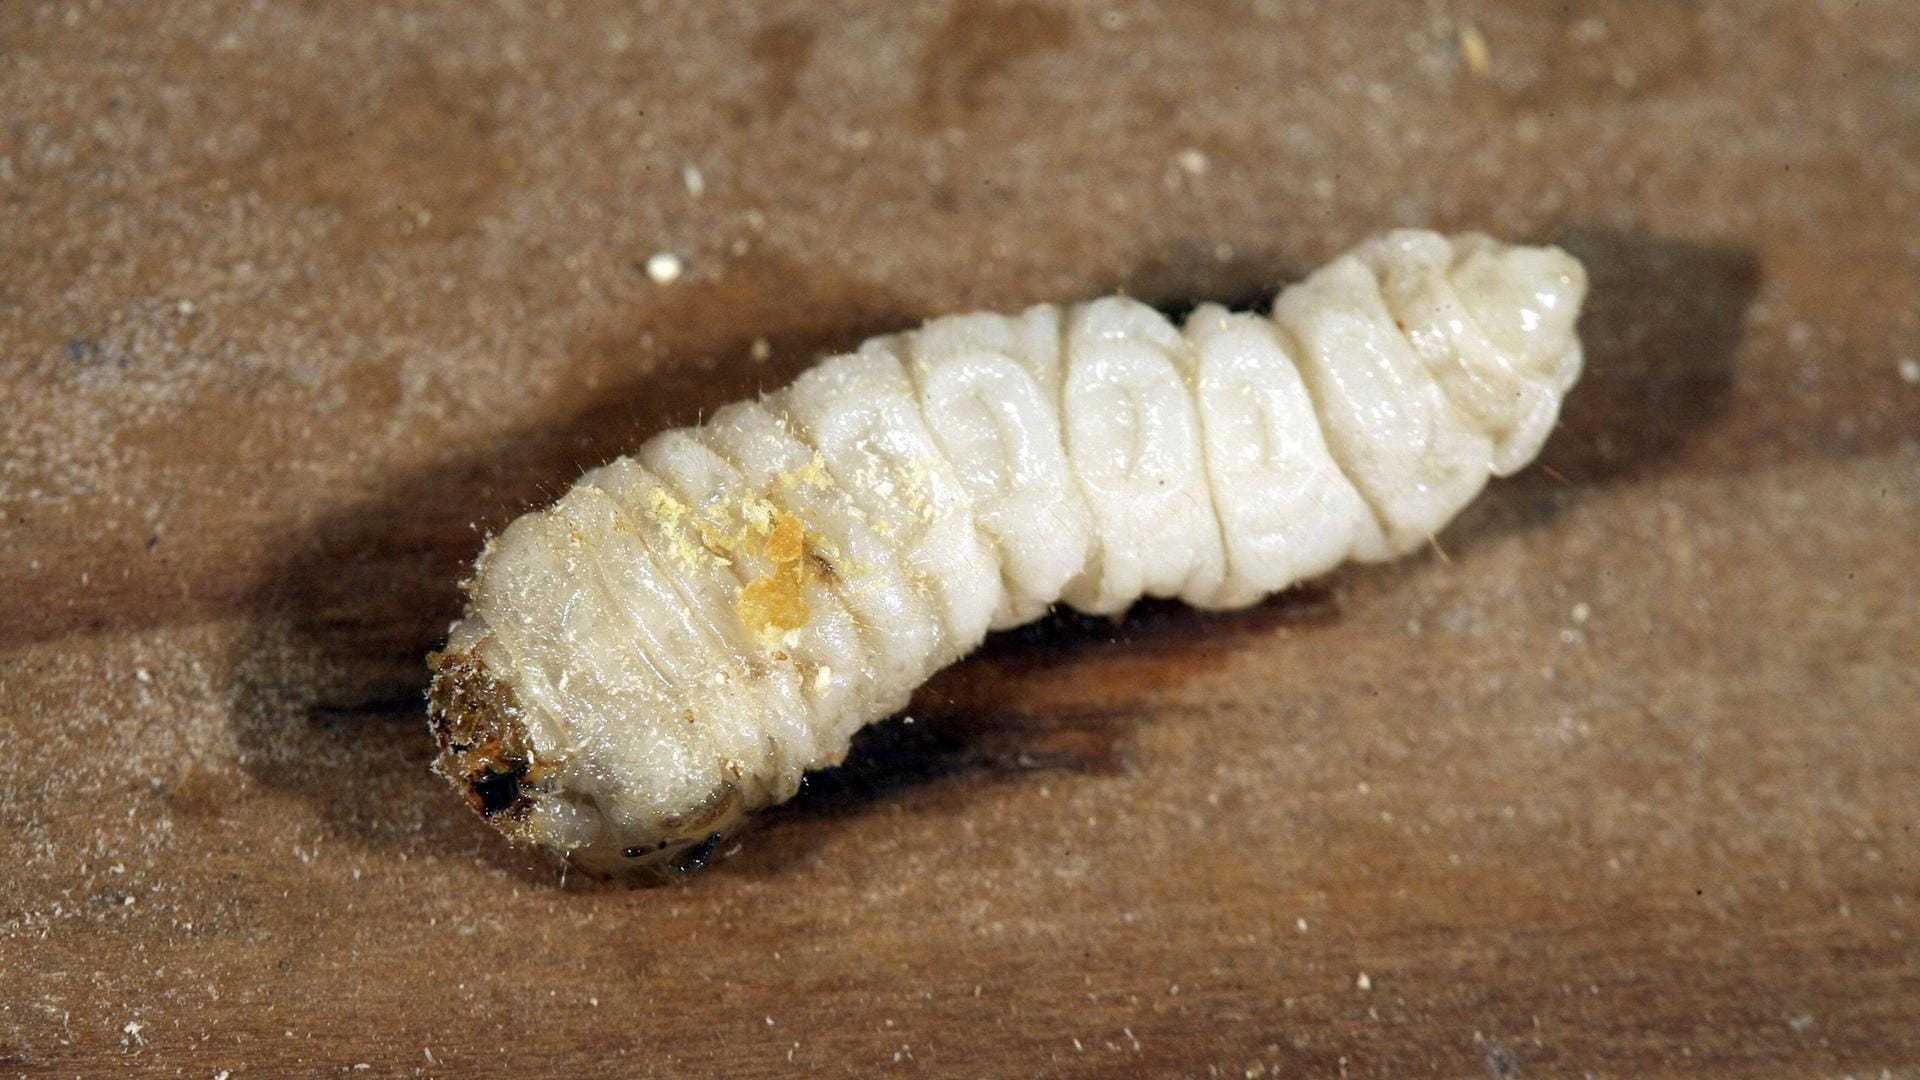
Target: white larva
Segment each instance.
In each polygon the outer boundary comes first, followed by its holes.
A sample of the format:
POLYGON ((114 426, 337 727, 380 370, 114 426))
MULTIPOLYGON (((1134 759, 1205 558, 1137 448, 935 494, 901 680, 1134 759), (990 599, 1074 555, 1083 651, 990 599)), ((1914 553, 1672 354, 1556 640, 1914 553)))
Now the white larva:
POLYGON ((469 605, 433 664, 430 715, 441 771, 508 837, 565 852, 575 865, 600 874, 698 861, 748 813, 793 796, 805 771, 839 763, 857 729, 899 710, 925 678, 979 645, 987 631, 1031 621, 1059 601, 1090 613, 1118 613, 1145 594, 1217 609, 1245 605, 1348 559, 1385 560, 1425 542, 1495 475, 1514 472, 1537 453, 1582 362, 1574 325, 1586 285, 1581 264, 1557 248, 1506 246, 1482 236, 1399 231, 1371 240, 1279 294, 1270 317, 1202 305, 1179 326, 1128 298, 943 318, 821 362, 785 389, 722 409, 702 426, 658 434, 635 453, 584 475, 553 507, 521 517, 484 548, 468 586, 469 605))

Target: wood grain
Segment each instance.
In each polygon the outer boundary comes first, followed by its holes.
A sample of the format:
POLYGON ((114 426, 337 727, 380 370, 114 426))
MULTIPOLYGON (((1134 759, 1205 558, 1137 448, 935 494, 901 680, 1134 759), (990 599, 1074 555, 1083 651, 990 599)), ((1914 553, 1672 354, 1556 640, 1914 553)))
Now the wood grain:
POLYGON ((1617 3, 1594 5, 859 5, 0 5, 0 731, 0 1076, 286 1076, 1823 1076, 1920 1077, 1920 251, 1920 33, 1901 3, 1617 3), (1064 616, 989 642, 703 873, 663 890, 598 889, 505 847, 426 771, 422 657, 456 613, 456 583, 485 533, 648 434, 790 377, 815 355, 938 313, 1126 291, 1173 310, 1207 297, 1252 302, 1360 236, 1399 223, 1560 240, 1593 271, 1589 369, 1539 467, 1495 486, 1425 557, 1336 575, 1236 615, 1147 603, 1117 623, 1064 616), (679 253, 689 272, 664 287, 643 272, 653 252, 679 253), (1487 43, 1484 74, 1462 61, 1463 33, 1487 43))

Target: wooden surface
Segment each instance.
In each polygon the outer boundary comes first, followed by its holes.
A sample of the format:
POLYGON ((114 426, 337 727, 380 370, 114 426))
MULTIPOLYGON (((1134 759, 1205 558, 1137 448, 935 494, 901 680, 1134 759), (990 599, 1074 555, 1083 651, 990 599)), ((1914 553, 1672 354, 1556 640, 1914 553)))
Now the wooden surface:
POLYGON ((1293 4, 102 4, 0 3, 0 824, 0 1076, 303 1076, 1920 1076, 1920 30, 1907 3, 1293 4), (503 847, 426 769, 421 658, 457 610, 454 584, 483 534, 648 433, 790 376, 818 352, 943 312, 1126 291, 1172 308, 1209 296, 1251 302, 1370 231, 1399 223, 1562 240, 1591 266, 1590 367, 1539 467, 1497 485, 1425 555, 1343 573, 1234 616, 1150 604, 1118 624, 1062 618, 990 643, 704 874, 660 891, 599 890, 503 847), (659 286, 641 265, 658 250, 682 255, 686 276, 659 286))

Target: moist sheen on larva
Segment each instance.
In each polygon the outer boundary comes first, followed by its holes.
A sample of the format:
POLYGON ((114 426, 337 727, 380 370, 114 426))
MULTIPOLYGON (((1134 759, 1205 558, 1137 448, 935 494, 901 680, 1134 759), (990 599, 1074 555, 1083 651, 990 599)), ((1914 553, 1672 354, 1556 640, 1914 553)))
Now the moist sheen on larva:
POLYGON ((942 318, 822 361, 784 389, 721 409, 702 426, 660 433, 633 454, 587 473, 552 507, 521 517, 486 545, 467 584, 468 607, 431 663, 430 723, 441 750, 434 766, 509 837, 563 851, 577 867, 605 874, 703 862, 716 839, 753 811, 791 797, 806 771, 841 762, 856 730, 901 709, 916 686, 998 630, 1037 618, 1058 602, 1092 613, 1120 613, 1141 596, 1174 597, 1207 609, 1243 606, 1349 559, 1386 560, 1425 542, 1485 485, 1533 459, 1582 363, 1575 323, 1586 285, 1583 267, 1559 248, 1508 246, 1485 237, 1401 230, 1372 239, 1280 293, 1269 316, 1201 306, 1179 326, 1129 298, 942 318))

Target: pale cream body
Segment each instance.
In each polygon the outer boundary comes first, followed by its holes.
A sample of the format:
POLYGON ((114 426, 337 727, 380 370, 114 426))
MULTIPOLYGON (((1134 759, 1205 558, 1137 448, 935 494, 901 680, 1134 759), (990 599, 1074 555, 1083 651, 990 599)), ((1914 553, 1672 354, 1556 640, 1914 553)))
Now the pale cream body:
MULTIPOLYGON (((1582 362, 1574 325, 1586 284, 1580 264, 1556 248, 1510 247, 1479 236, 1399 231, 1372 240, 1279 294, 1270 317, 1201 306, 1179 326, 1132 299, 943 318, 821 362, 785 389, 722 409, 702 426, 661 433, 632 455, 586 474, 553 507, 521 517, 486 546, 469 584, 470 603, 442 655, 436 709, 485 672, 488 708, 520 748, 506 830, 605 873, 672 854, 795 792, 805 771, 841 761, 856 730, 903 708, 914 688, 996 630, 1032 620, 1060 601, 1087 612, 1116 614, 1145 594, 1217 609, 1245 605, 1348 560, 1385 560, 1425 542, 1495 475, 1523 467, 1545 439, 1582 362)), ((473 736, 444 737, 443 770, 462 783, 475 778, 473 736)))

